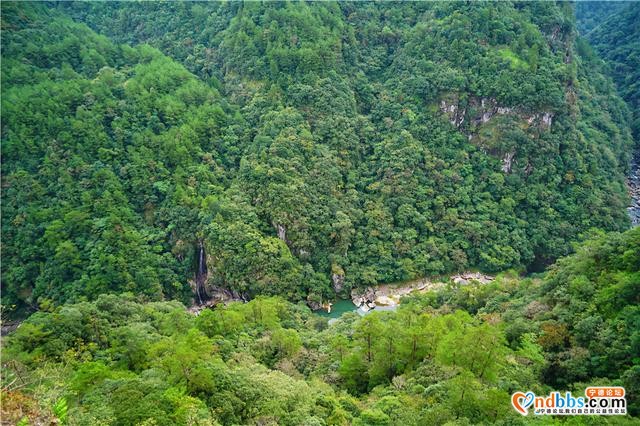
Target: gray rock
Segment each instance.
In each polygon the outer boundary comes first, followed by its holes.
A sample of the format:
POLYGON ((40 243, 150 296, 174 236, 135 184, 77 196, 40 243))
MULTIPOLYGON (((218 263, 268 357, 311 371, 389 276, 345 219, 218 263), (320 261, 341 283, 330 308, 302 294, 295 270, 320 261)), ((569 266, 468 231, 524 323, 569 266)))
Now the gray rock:
POLYGON ((321 302, 311 299, 308 296, 306 302, 306 303, 309 308, 314 311, 322 309, 323 306, 321 302))
POLYGON ((276 223, 276 228, 278 237, 279 239, 285 242, 287 242, 286 235, 286 229, 283 225, 277 224, 276 223))
POLYGON ((342 291, 344 287, 344 275, 334 273, 333 275, 332 273, 332 278, 333 288, 336 293, 338 293, 342 291))
POLYGON ((504 173, 510 173, 512 168, 512 162, 515 155, 515 153, 513 152, 509 152, 504 155, 504 156, 502 160, 502 166, 501 168, 504 173))

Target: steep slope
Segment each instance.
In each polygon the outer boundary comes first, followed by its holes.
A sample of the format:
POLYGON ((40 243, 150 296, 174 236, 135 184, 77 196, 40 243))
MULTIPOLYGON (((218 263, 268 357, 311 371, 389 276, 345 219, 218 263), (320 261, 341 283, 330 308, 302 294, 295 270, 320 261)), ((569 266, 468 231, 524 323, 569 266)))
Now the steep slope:
POLYGON ((3 303, 24 306, 97 297, 99 293, 130 291, 149 297, 205 298, 223 292, 226 298, 265 294, 320 301, 355 286, 401 280, 473 267, 492 271, 527 266, 535 269, 570 251, 570 242, 592 227, 614 230, 626 229, 624 175, 630 157, 629 113, 606 79, 577 56, 571 10, 551 3, 483 4, 439 3, 273 3, 257 4, 89 3, 46 6, 3 2, 2 120, 4 236, 3 303), (148 42, 183 63, 195 75, 149 46, 130 47, 121 43, 148 42), (68 13, 107 35, 108 40, 67 17, 68 13))
POLYGON ((612 7, 610 3, 603 5, 587 3, 577 5, 577 18, 579 23, 588 22, 591 15, 599 16, 599 24, 585 35, 598 53, 606 62, 606 66, 602 69, 614 78, 619 92, 633 113, 632 130, 636 143, 635 156, 629 176, 628 185, 632 200, 629 211, 633 226, 640 224, 640 85, 640 41, 640 31, 638 23, 640 19, 640 5, 636 3, 621 3, 612 7))
POLYGON ((590 32, 601 25, 613 15, 619 12, 626 7, 627 7, 630 2, 622 1, 575 1, 575 8, 577 21, 576 26, 581 36, 587 37, 590 32))
POLYGON ((621 95, 627 102, 634 113, 633 129, 636 140, 640 140, 640 15, 640 4, 636 2, 629 2, 623 9, 611 15, 593 30, 586 34, 588 40, 600 56, 605 59, 609 66, 609 71, 617 85, 621 95))
MULTIPOLYGON (((588 205, 597 210, 613 203, 618 211, 625 203, 620 177, 611 179, 610 170, 627 167, 629 142, 624 107, 614 101, 601 112, 612 87, 585 80, 599 78, 586 70, 573 55, 572 11, 561 11, 555 6, 536 3, 516 8, 505 4, 494 10, 478 6, 412 4, 408 5, 333 5, 246 5, 237 11, 228 29, 213 31, 197 23, 223 14, 217 6, 196 10, 201 19, 190 19, 189 31, 196 27, 192 56, 208 47, 220 68, 218 76, 230 97, 244 106, 247 119, 258 125, 260 115, 283 104, 302 113, 315 139, 341 157, 333 161, 344 182, 355 184, 358 205, 337 205, 341 218, 334 221, 355 226, 355 235, 333 242, 350 248, 336 252, 326 240, 327 230, 311 231, 315 247, 299 247, 310 254, 315 268, 331 257, 334 271, 348 271, 354 282, 405 279, 418 275, 474 265, 494 270, 566 252, 566 239, 594 217, 590 213, 558 206, 588 205), (439 120, 442 115, 433 107, 458 108, 459 99, 470 107, 462 133, 474 143, 452 142, 461 135, 439 120), (564 126, 561 119, 587 121, 586 114, 623 128, 621 134, 592 132, 592 123, 579 136, 571 122, 564 126), (586 169, 603 171, 595 188, 574 191, 575 180, 586 169), (443 194, 486 194, 489 169, 499 181, 514 162, 513 177, 491 186, 492 197, 462 196, 462 202, 443 194), (579 78, 584 96, 578 103, 596 95, 599 103, 575 116, 575 84, 579 78), (471 178, 453 182, 436 172, 447 170, 457 176, 463 158, 471 178), (604 152, 591 156, 590 151, 608 148, 617 155, 617 164, 595 164, 604 152), (432 204, 435 193, 448 205, 450 217, 445 220, 445 210, 432 204), (403 130, 419 144, 409 141, 392 152, 403 130), (387 150, 398 165, 386 165, 380 155, 387 150), (436 163, 419 161, 425 146, 436 163), (499 129, 511 127, 509 120, 522 122, 506 136, 499 129), (417 62, 416 54, 422 48, 429 60, 417 62), (534 223, 528 236, 518 223, 534 223), (398 182, 394 187, 386 187, 383 175, 398 182), (414 177, 407 176, 407 169, 421 165, 414 177), (416 160, 402 159, 403 152, 412 154, 416 160), (477 204, 487 220, 478 220, 477 204), (554 116, 557 125, 544 129, 554 116), (314 41, 323 32, 323 46, 314 41), (541 145, 534 139, 552 140, 541 145), (618 194, 602 204, 608 194, 618 194), (375 255, 376 265, 366 264, 375 255), (389 166, 398 168, 395 178, 389 166), (598 186, 614 186, 599 192, 598 186), (553 181, 557 175, 568 181, 553 181), (544 185, 546 194, 537 193, 544 185)), ((111 5, 106 16, 135 16, 135 20, 117 20, 136 36, 124 34, 90 17, 102 11, 91 8, 80 14, 76 5, 75 13, 116 39, 145 41, 172 51, 171 43, 154 36, 154 10, 147 15, 125 6, 126 13, 111 5)), ((314 212, 297 210, 294 215, 305 224, 283 223, 285 229, 314 226, 314 212)), ((625 220, 621 213, 611 222, 590 225, 608 227, 625 220)), ((335 203, 335 195, 320 198, 322 204, 335 203)), ((308 237, 309 232, 291 239, 290 245, 308 237)), ((261 214, 272 222, 273 210, 261 214)))
POLYGON ((154 299, 177 297, 187 301, 191 294, 187 281, 192 270, 189 244, 197 240, 194 223, 198 223, 198 208, 203 198, 217 193, 227 178, 225 168, 234 161, 232 151, 239 146, 237 128, 243 121, 227 108, 216 91, 204 85, 182 67, 148 46, 137 47, 117 46, 87 28, 41 6, 4 3, 3 8, 3 59, 2 63, 3 191, 3 305, 20 305, 92 298, 101 293, 130 291, 154 299))

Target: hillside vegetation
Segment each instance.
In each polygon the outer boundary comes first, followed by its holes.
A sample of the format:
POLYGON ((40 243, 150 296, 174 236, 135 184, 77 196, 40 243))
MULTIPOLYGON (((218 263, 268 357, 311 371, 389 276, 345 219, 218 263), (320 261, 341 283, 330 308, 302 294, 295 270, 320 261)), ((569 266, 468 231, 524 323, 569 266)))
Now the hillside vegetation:
POLYGON ((21 425, 392 425, 397 426, 497 424, 632 425, 640 415, 640 227, 629 229, 626 179, 638 129, 638 4, 607 7, 599 4, 578 4, 579 38, 571 2, 59 2, 35 3, 3 1, 1 6, 2 304, 3 335, 0 402, 2 423, 21 425), (522 416, 510 406, 511 393, 533 391, 538 397, 557 390, 582 396, 587 386, 625 386, 628 416, 522 416), (395 312, 376 309, 363 316, 348 312, 331 322, 309 310, 363 286, 431 278, 445 284, 405 296, 395 312), (497 276, 486 284, 442 278, 461 271, 481 271, 497 276))
MULTIPOLYGON (((23 415, 34 422, 65 416, 72 425, 176 425, 248 424, 315 425, 540 424, 539 419, 522 417, 508 405, 511 392, 528 389, 542 396, 553 390, 569 390, 580 396, 587 385, 625 385, 631 416, 640 415, 640 227, 622 234, 599 235, 580 246, 574 255, 559 260, 543 277, 523 280, 506 273, 489 285, 454 286, 405 299, 397 312, 374 312, 367 315, 347 314, 330 326, 302 304, 296 306, 279 298, 257 298, 248 303, 235 303, 193 316, 177 302, 138 303, 131 295, 101 295, 96 301, 73 304, 34 314, 9 337, 3 352, 4 375, 10 391, 2 393, 3 418, 17 422, 23 415)), ((635 424, 633 419, 603 416, 572 424, 635 424)))
MULTIPOLYGON (((640 41, 640 24, 640 4, 636 2, 621 2, 619 6, 615 6, 609 9, 617 12, 601 17, 601 23, 586 34, 585 36, 596 51, 605 61, 609 67, 608 72, 613 78, 623 99, 627 102, 634 113, 633 130, 636 141, 640 141, 640 41)), ((588 10, 592 7, 597 10, 597 4, 592 5, 588 4, 583 7, 588 10)))
POLYGON ((357 286, 404 280, 474 268, 492 272, 513 268, 539 269, 572 250, 570 244, 589 229, 624 230, 628 225, 624 179, 631 153, 630 113, 609 79, 578 54, 571 7, 552 3, 245 3, 77 3, 54 5, 3 2, 2 100, 3 306, 18 317, 41 307, 95 299, 101 294, 131 292, 150 301, 203 299, 224 288, 239 299, 274 294, 290 300, 326 300, 357 286))

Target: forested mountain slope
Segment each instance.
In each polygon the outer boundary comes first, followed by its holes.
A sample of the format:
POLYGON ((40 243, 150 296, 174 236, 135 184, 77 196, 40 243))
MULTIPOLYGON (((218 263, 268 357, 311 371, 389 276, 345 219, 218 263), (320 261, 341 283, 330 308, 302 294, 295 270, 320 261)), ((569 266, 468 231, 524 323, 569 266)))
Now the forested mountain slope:
POLYGON ((510 393, 527 389, 541 396, 560 389, 582 396, 586 386, 625 385, 630 416, 640 415, 640 291, 640 227, 621 234, 598 235, 577 248, 576 254, 559 260, 543 278, 521 280, 507 273, 488 285, 453 286, 405 300, 397 312, 374 312, 364 317, 349 313, 328 328, 325 319, 311 313, 304 304, 294 305, 279 298, 257 298, 248 303, 235 303, 204 311, 196 318, 177 302, 137 303, 131 296, 101 295, 96 301, 71 304, 34 314, 6 340, 3 352, 3 375, 9 384, 1 395, 4 421, 27 419, 33 424, 50 424, 55 417, 73 425, 219 425, 325 425, 566 424, 638 424, 628 416, 563 416, 567 421, 540 416, 523 417, 509 406, 510 393))
POLYGON ((636 139, 640 141, 640 3, 636 2, 622 3, 626 6, 605 19, 596 27, 585 35, 598 54, 609 64, 609 71, 617 85, 621 95, 628 103, 634 114, 633 131, 636 139))
POLYGON ((576 21, 576 26, 581 36, 588 37, 589 33, 605 22, 608 18, 624 9, 632 2, 630 1, 579 1, 575 1, 576 21))
POLYGON ((3 5, 4 44, 2 113, 3 141, 3 245, 3 302, 35 302, 39 297, 56 302, 94 297, 100 293, 130 291, 155 299, 191 294, 185 284, 192 270, 181 236, 194 230, 199 211, 195 204, 225 185, 226 176, 223 163, 227 145, 236 150, 237 130, 243 120, 211 89, 179 65, 148 46, 133 48, 117 45, 65 17, 37 5, 3 5))
POLYGON ((219 287, 234 291, 236 296, 280 295, 290 299, 325 299, 354 286, 401 280, 470 268, 497 271, 513 267, 537 268, 570 251, 570 242, 592 227, 618 231, 628 227, 624 178, 631 151, 628 108, 616 95, 612 83, 578 55, 571 6, 544 2, 507 3, 97 3, 49 5, 2 2, 3 304, 17 310, 129 291, 153 300, 176 298, 188 302, 197 286, 201 298, 219 287))

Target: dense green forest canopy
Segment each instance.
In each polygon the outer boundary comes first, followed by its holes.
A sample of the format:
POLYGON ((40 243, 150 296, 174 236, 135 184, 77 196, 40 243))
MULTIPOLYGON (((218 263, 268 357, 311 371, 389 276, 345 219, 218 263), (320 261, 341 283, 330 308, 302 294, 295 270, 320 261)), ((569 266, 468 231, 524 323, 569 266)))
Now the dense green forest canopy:
POLYGON ((640 141, 640 23, 640 2, 621 2, 616 5, 593 3, 580 4, 577 8, 579 22, 583 21, 582 15, 590 15, 598 18, 599 24, 583 34, 599 55, 607 62, 608 72, 613 78, 623 99, 628 103, 634 114, 632 128, 636 141, 640 141))
MULTIPOLYGON (((574 255, 559 260, 543 278, 520 279, 510 273, 499 276, 492 284, 457 285, 406 299, 397 312, 374 312, 363 317, 348 313, 330 326, 303 304, 294 305, 282 299, 259 297, 247 303, 234 303, 192 316, 178 301, 140 303, 131 295, 101 295, 95 300, 40 311, 29 318, 8 339, 3 355, 4 377, 15 386, 2 394, 3 417, 11 422, 26 418, 38 425, 60 417, 73 425, 214 425, 218 424, 301 425, 381 425, 552 424, 530 417, 523 417, 510 408, 508 395, 517 390, 533 390, 538 396, 560 388, 580 396, 588 385, 625 385, 631 416, 640 414, 640 227, 624 233, 599 234, 579 247, 574 255)), ((564 424, 638 424, 630 417, 604 416, 564 424)))
POLYGON ((630 113, 609 79, 578 51, 572 6, 547 2, 508 3, 215 3, 123 2, 30 4, 2 2, 3 306, 18 316, 44 305, 95 299, 101 293, 133 292, 151 301, 172 298, 188 303, 196 289, 205 296, 223 287, 239 297, 279 295, 291 300, 330 298, 353 287, 477 268, 493 272, 515 267, 536 270, 571 250, 570 243, 589 229, 622 230, 628 226, 624 180, 631 154, 630 113))
POLYGON ((599 27, 612 16, 619 12, 633 2, 631 1, 612 1, 608 0, 602 1, 585 1, 577 0, 575 4, 576 26, 581 36, 586 37, 595 29, 599 27))
POLYGON ((640 411, 640 227, 628 230, 626 176, 638 134, 639 3, 569 2, 9 2, 1 2, 2 286, 2 317, 25 320, 2 342, 0 416, 9 424, 132 425, 303 425, 636 424, 640 411), (514 391, 570 391, 577 396, 591 386, 625 386, 629 415, 554 419, 521 416, 508 405, 514 391), (438 276, 446 285, 406 296, 395 312, 347 313, 334 322, 313 313, 307 306, 348 294, 353 287, 438 276), (455 284, 445 276, 471 268, 498 274, 492 283, 455 284), (208 309, 187 307, 219 295, 238 300, 208 309))

